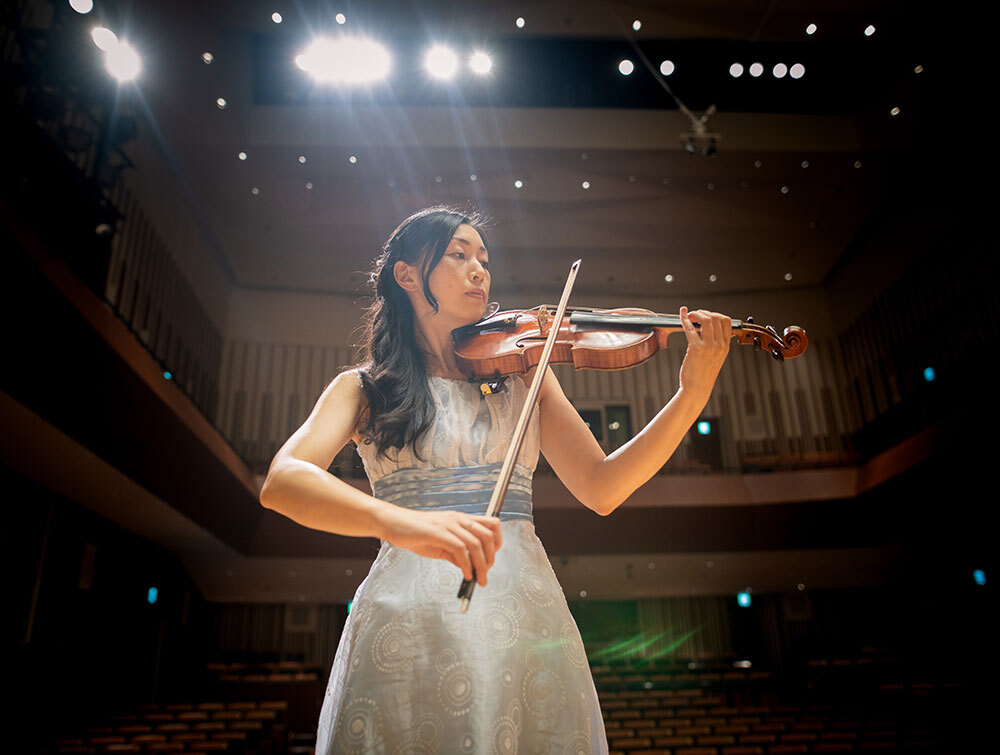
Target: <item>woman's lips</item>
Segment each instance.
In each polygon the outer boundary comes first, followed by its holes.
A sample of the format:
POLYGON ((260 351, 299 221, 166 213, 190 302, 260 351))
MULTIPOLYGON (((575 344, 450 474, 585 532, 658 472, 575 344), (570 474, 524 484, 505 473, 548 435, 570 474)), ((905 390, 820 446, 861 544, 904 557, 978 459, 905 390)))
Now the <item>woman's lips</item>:
POLYGON ((466 293, 466 295, 475 297, 485 301, 485 293, 481 291, 471 291, 466 293))

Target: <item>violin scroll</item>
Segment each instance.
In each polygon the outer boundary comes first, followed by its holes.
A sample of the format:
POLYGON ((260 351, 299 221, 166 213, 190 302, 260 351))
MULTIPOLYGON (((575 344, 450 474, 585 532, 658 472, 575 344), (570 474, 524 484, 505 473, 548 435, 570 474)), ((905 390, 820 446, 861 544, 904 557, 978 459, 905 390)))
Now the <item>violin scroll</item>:
POLYGON ((783 335, 779 335, 773 326, 769 325, 761 326, 755 324, 752 316, 748 316, 743 320, 741 328, 734 328, 733 334, 737 339, 738 343, 753 346, 754 351, 760 351, 765 348, 778 362, 801 355, 807 349, 808 341, 806 331, 797 326, 790 326, 785 328, 783 335))

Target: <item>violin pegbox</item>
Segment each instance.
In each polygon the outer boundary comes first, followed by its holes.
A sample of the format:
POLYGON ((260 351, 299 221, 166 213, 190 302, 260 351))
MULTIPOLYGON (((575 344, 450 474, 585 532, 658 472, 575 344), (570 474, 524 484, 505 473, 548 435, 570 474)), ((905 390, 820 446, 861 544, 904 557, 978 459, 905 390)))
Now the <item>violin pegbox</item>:
POLYGON ((755 324, 752 316, 747 316, 744 320, 741 328, 734 330, 734 335, 741 344, 752 345, 755 351, 767 350, 775 360, 781 362, 787 358, 791 358, 801 355, 806 349, 808 342, 806 331, 798 326, 787 326, 781 336, 772 325, 762 326, 755 324))

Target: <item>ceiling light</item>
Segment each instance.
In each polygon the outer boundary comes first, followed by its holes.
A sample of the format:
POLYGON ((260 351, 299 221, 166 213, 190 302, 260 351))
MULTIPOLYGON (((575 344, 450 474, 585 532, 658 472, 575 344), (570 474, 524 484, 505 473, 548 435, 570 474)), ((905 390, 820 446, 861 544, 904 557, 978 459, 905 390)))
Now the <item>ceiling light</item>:
POLYGON ((117 37, 111 30, 104 27, 95 27, 91 32, 91 36, 94 43, 101 50, 107 52, 119 43, 117 37))
POLYGON ((136 51, 128 43, 120 42, 106 53, 106 68, 117 81, 122 82, 134 79, 141 69, 140 59, 136 51))
POLYGON ((744 71, 744 67, 740 63, 736 62, 731 65, 729 69, 730 75, 735 78, 741 77, 744 71))
POLYGON ((492 62, 489 56, 483 52, 477 51, 470 57, 469 64, 472 71, 478 74, 486 74, 492 69, 492 62))
POLYGON ((70 0, 69 3, 73 10, 80 14, 87 14, 93 9, 94 5, 93 0, 70 0))
POLYGON ((247 153, 242 151, 238 153, 238 159, 244 162, 247 158, 247 153))
POLYGON ((810 23, 806 28, 806 35, 813 35, 817 30, 817 25, 814 23, 810 23))
POLYGON ((670 76, 675 70, 675 66, 673 62, 669 60, 664 60, 661 64, 659 69, 662 75, 666 76, 670 76))
POLYGON ((787 74, 788 70, 786 65, 782 63, 779 63, 774 66, 772 72, 775 78, 783 78, 787 74))
POLYGON ((634 70, 634 65, 632 61, 627 59, 625 59, 619 62, 618 69, 622 75, 627 76, 631 74, 634 70))
POLYGON ((515 21, 515 25, 519 28, 523 28, 525 25, 525 19, 522 17, 518 17, 515 21))
POLYGON ((584 190, 585 188, 585 190, 590 188, 590 182, 588 181, 583 181, 581 185, 584 190))
POLYGON ((336 24, 343 25, 346 23, 346 16, 342 13, 337 13, 335 17, 336 24))
POLYGON ((641 21, 639 20, 634 20, 632 26, 632 27, 635 31, 639 31, 641 29, 642 25, 641 21))
POLYGON ((221 110, 227 108, 227 102, 224 98, 220 97, 216 100, 217 107, 221 110))
POLYGON ((298 162, 303 165, 306 161, 306 157, 304 155, 300 155, 299 157, 298 155, 298 162))
POLYGON ((458 59, 454 52, 449 48, 442 46, 435 46, 427 52, 424 61, 425 68, 434 77, 440 79, 449 79, 453 77, 458 67, 458 59))
POLYGON ((790 74, 793 79, 799 79, 804 75, 805 71, 805 67, 801 63, 797 63, 792 65, 789 71, 790 74))
POLYGON ((756 62, 751 64, 748 70, 751 76, 756 78, 762 75, 764 69, 762 63, 756 62))
POLYGON ((271 20, 276 24, 280 24, 283 20, 281 14, 277 12, 273 12, 271 16, 271 20))
POLYGON ((869 25, 864 31, 865 36, 871 36, 875 33, 876 29, 873 25, 869 25))
POLYGON ((205 64, 211 64, 215 58, 211 53, 206 51, 202 54, 201 58, 205 64))
POLYGON ((518 179, 519 180, 515 180, 514 184, 515 188, 519 189, 523 187, 523 183, 522 181, 518 179))
POLYGON ((314 40, 304 52, 295 58, 296 66, 307 72, 317 81, 350 84, 373 82, 384 78, 391 70, 391 59, 386 49, 374 41, 360 38, 342 38, 335 40, 321 37, 314 40))

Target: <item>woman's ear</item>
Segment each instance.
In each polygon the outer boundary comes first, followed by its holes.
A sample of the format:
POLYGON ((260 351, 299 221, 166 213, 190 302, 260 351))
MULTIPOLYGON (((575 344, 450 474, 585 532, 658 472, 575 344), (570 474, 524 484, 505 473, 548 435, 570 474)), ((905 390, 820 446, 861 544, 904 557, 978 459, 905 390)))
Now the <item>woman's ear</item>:
POLYGON ((420 284, 415 267, 402 260, 398 260, 394 263, 393 270, 393 276, 399 286, 405 291, 415 291, 419 290, 420 284))

